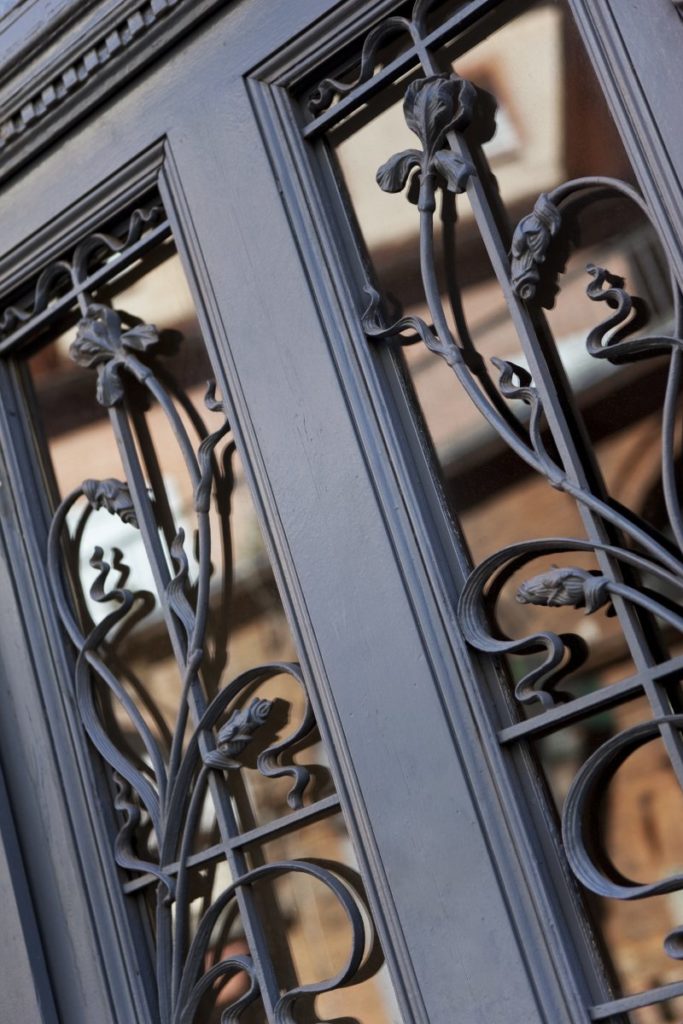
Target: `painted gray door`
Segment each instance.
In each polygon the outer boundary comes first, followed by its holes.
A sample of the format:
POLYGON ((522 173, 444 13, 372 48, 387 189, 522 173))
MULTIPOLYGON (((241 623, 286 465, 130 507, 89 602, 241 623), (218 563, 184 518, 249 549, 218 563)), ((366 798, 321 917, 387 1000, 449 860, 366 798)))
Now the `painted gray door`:
MULTIPOLYGON (((141 440, 131 441, 124 381, 134 365, 146 388, 145 353, 156 343, 143 324, 108 320, 105 281, 116 246, 75 271, 77 245, 101 231, 119 239, 126 261, 151 248, 149 230, 176 246, 273 568, 336 789, 325 805, 289 802, 295 816, 278 829, 295 833, 305 820, 342 808, 401 1020, 445 1024, 622 1021, 630 1010, 682 995, 683 982, 642 995, 616 993, 588 921, 578 880, 598 892, 585 835, 596 794, 579 785, 565 815, 565 845, 553 820, 540 769, 525 742, 644 692, 660 725, 614 738, 605 759, 661 733, 674 764, 681 758, 677 698, 668 685, 681 666, 651 638, 654 618, 676 631, 680 563, 674 541, 657 539, 604 495, 570 390, 533 301, 547 246, 560 229, 562 187, 517 229, 510 262, 498 201, 467 119, 471 96, 460 78, 438 78, 442 48, 456 43, 456 57, 525 6, 487 0, 445 6, 323 0, 244 1, 211 7, 190 31, 176 14, 177 37, 154 63, 141 50, 163 44, 163 4, 145 4, 121 26, 82 39, 83 97, 52 115, 49 82, 16 122, 27 138, 10 144, 2 199, 0 281, 4 307, 24 310, 25 288, 62 259, 70 268, 73 298, 61 279, 41 310, 36 289, 29 315, 5 317, 0 345, 2 556, 5 578, 0 619, 3 883, 9 894, 3 1013, 30 1021, 189 1022, 203 976, 201 954, 184 990, 182 950, 176 953, 177 989, 159 930, 151 936, 130 898, 145 885, 172 904, 182 868, 145 870, 116 848, 122 819, 115 814, 111 769, 126 773, 99 730, 97 698, 85 707, 78 687, 86 643, 69 643, 46 551, 57 498, 37 453, 42 443, 27 381, 27 361, 48 344, 57 308, 80 318, 81 366, 99 373, 100 398, 120 447, 133 509, 93 485, 76 496, 135 518, 155 568, 171 642, 192 685, 185 612, 154 527, 164 515, 141 440), (407 330, 445 361, 503 436, 543 478, 578 502, 587 539, 576 550, 599 551, 598 568, 532 581, 522 595, 528 605, 614 606, 637 665, 617 689, 555 703, 552 672, 578 652, 573 640, 533 636, 514 648, 489 630, 482 595, 490 574, 532 554, 554 555, 562 543, 504 551, 473 573, 465 543, 445 506, 443 485, 396 342, 407 330), (397 326, 366 290, 374 284, 328 135, 340 120, 391 86, 401 98, 409 73, 406 115, 423 148, 385 171, 384 186, 395 193, 417 168, 426 316, 397 326), (428 250, 435 191, 466 193, 523 343, 533 381, 511 363, 479 385, 442 310, 428 250), (537 651, 545 643, 547 670, 508 688, 498 655, 537 651), (363 39, 382 45, 390 47, 358 77, 363 39), (511 423, 499 409, 512 400, 527 401, 532 417, 511 423), (514 697, 538 698, 539 718, 526 718, 514 697), (622 547, 624 534, 636 539, 642 560, 622 547), (541 404, 551 432, 533 431, 541 404), (132 229, 131 210, 144 209, 143 227, 132 229), (131 74, 119 55, 131 39, 131 74), (340 73, 344 82, 319 89, 322 80, 340 73), (384 23, 396 11, 408 21, 384 23)), ((676 270, 680 267, 680 119, 676 89, 653 88, 652 54, 683 37, 683 25, 670 1, 599 6, 571 3, 613 109, 649 210, 676 270)), ((195 707, 199 751, 224 828, 217 842, 236 880, 248 948, 234 970, 249 974, 262 1018, 271 1021, 315 1019, 308 995, 278 973, 282 961, 266 940, 268 901, 252 896, 247 849, 273 834, 230 830, 230 759, 242 752, 212 730, 201 696, 195 707)), ((650 346, 670 357, 674 392, 681 338, 667 335, 650 346)), ((355 982, 365 933, 355 922, 346 984, 355 982)), ((617 282, 605 278, 615 308, 628 301, 617 282)), ((628 899, 678 889, 677 877, 654 892, 621 892, 628 899)), ((602 762, 587 758, 580 778, 602 771, 602 762)), ((156 918, 175 928, 181 905, 156 918)), ((282 768, 277 750, 265 767, 282 768)))

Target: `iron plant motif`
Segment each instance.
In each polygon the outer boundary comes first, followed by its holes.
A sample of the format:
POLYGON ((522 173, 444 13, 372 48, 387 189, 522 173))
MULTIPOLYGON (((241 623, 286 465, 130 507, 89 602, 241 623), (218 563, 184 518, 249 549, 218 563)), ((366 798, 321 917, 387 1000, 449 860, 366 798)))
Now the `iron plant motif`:
MULTIPOLYGON (((409 149, 392 156, 377 172, 377 182, 384 191, 392 193, 403 191, 413 171, 420 183, 416 201, 420 211, 433 211, 435 207, 435 174, 442 178, 451 192, 458 193, 464 191, 473 168, 443 145, 448 132, 463 129, 470 123, 477 93, 470 83, 453 75, 439 75, 414 81, 408 86, 403 105, 406 124, 419 137, 423 150, 409 149)), ((410 188, 408 194, 409 199, 413 199, 416 190, 410 188)))
POLYGON ((101 305, 91 305, 87 315, 80 320, 75 339, 70 346, 69 353, 74 362, 84 368, 98 368, 97 401, 107 408, 119 403, 124 398, 124 387, 121 374, 125 367, 141 381, 151 372, 134 357, 134 353, 145 354, 158 345, 159 337, 155 326, 148 324, 136 325, 124 330, 120 314, 109 307, 101 305))
POLYGON ((249 707, 244 710, 235 710, 218 732, 216 737, 217 743, 216 750, 207 752, 204 757, 204 763, 218 769, 226 769, 239 768, 239 763, 236 759, 248 745, 259 728, 267 719, 272 706, 272 701, 261 699, 255 699, 249 707))
POLYGON ((547 252, 553 238, 559 231, 561 224, 561 214, 548 195, 544 193, 537 200, 533 212, 519 222, 513 235, 511 246, 511 284, 521 299, 528 301, 534 298, 540 277, 540 265, 545 262, 547 252))
MULTIPOLYGON (((429 76, 408 86, 405 105, 406 119, 426 145, 422 154, 409 150, 391 159, 378 171, 379 186, 399 190, 413 171, 420 175, 420 254, 422 278, 432 325, 413 315, 388 324, 383 317, 381 296, 370 288, 371 303, 362 320, 367 335, 409 345, 419 340, 448 363, 473 403, 518 455, 555 488, 572 496, 602 528, 616 528, 630 538, 646 555, 638 563, 638 570, 661 579, 666 586, 683 587, 683 560, 649 525, 623 514, 599 493, 588 490, 545 444, 546 396, 539 391, 529 371, 497 356, 491 360, 500 373, 497 390, 477 359, 460 307, 456 307, 460 338, 453 334, 446 316, 435 267, 434 218, 436 189, 453 186, 435 172, 434 159, 444 145, 465 165, 473 166, 464 132, 471 117, 470 93, 450 76, 429 76), (506 401, 524 402, 530 410, 526 431, 510 416, 506 401)), ((617 191, 647 211, 642 198, 629 186, 616 180, 587 178, 565 183, 539 199, 532 213, 521 221, 513 235, 512 262, 505 282, 521 300, 532 304, 549 245, 560 230, 564 213, 587 191, 617 191)), ((589 299, 606 302, 615 312, 588 335, 588 350, 595 356, 619 362, 668 349, 672 354, 672 373, 678 381, 681 371, 680 311, 677 333, 670 337, 629 337, 646 319, 642 301, 625 293, 621 279, 590 265, 589 299)), ((580 570, 554 578, 554 569, 531 580, 518 596, 526 603, 548 605, 574 603, 573 593, 588 611, 604 605, 615 594, 650 611, 679 630, 682 620, 662 601, 622 585, 616 565, 634 564, 632 554, 619 546, 596 542, 585 550, 600 550, 612 566, 610 571, 583 577, 580 570)), ((553 704, 556 684, 585 660, 585 646, 579 638, 547 633, 540 642, 549 651, 546 661, 526 675, 516 687, 521 700, 553 704)), ((464 591, 461 611, 465 634, 473 645, 490 652, 530 650, 539 643, 538 635, 523 641, 511 641, 502 648, 468 603, 476 586, 478 600, 484 600, 485 581, 478 566, 464 591)), ((671 456, 664 455, 663 474, 668 509, 679 544, 683 541, 683 527, 671 456)), ((665 410, 665 454, 673 452, 673 401, 678 389, 671 385, 665 410)), ((540 351, 532 334, 524 338, 536 359, 540 351)), ((468 171, 474 190, 484 190, 481 178, 468 171)), ((557 538, 557 550, 566 550, 564 538, 557 538)))
MULTIPOLYGON (((108 409, 128 481, 88 479, 63 499, 53 518, 48 541, 48 573, 57 610, 77 653, 73 688, 83 727, 96 750, 111 768, 116 788, 114 804, 122 819, 113 849, 117 864, 132 876, 130 891, 156 886, 155 934, 158 1005, 154 1015, 163 1024, 194 1024, 202 1000, 221 982, 239 973, 248 977, 248 990, 223 1011, 222 1020, 236 1022, 245 1006, 260 999, 269 1021, 293 1024, 294 1003, 352 982, 365 957, 367 930, 356 891, 325 866, 304 860, 277 861, 250 870, 243 852, 234 845, 242 827, 229 788, 238 785, 243 752, 256 742, 271 712, 272 700, 259 698, 243 703, 256 686, 287 675, 304 688, 298 664, 277 662, 249 669, 219 688, 210 699, 207 678, 224 668, 226 653, 209 634, 210 581, 213 573, 211 504, 214 498, 222 528, 218 533, 227 559, 230 548, 226 523, 232 477, 226 454, 217 458, 217 447, 231 429, 212 382, 204 400, 210 412, 223 415, 219 428, 210 433, 196 408, 189 419, 200 437, 197 447, 176 407, 172 384, 146 359, 159 343, 157 329, 95 302, 84 292, 78 298, 84 313, 69 353, 78 365, 97 371, 97 398, 108 409), (101 547, 96 547, 89 562, 96 574, 90 588, 91 599, 108 609, 100 622, 81 621, 72 604, 68 564, 78 564, 64 548, 82 543, 84 521, 92 509, 103 509, 139 529, 161 601, 167 631, 183 681, 173 730, 152 731, 149 704, 138 701, 124 681, 116 641, 136 614, 144 596, 125 588, 128 570, 118 549, 107 562, 101 547), (303 872, 331 891, 351 925, 351 946, 347 960, 334 977, 282 991, 250 889, 259 879, 303 872), (141 440, 127 399, 130 385, 144 388, 161 408, 175 437, 192 486, 197 573, 191 581, 184 529, 175 525, 155 453, 141 440), (190 916, 191 860, 209 869, 218 856, 215 846, 206 851, 206 863, 194 849, 207 800, 213 805, 223 856, 228 861, 232 883, 204 906, 195 927, 190 916), (207 967, 213 937, 230 905, 237 905, 251 955, 225 957, 207 967), (144 754, 135 755, 112 724, 110 701, 124 713, 144 754), (85 500, 85 507, 71 539, 66 525, 72 509, 85 500), (158 534, 161 526, 170 549, 172 572, 158 534)), ((293 811, 302 811, 311 773, 305 765, 292 763, 290 752, 316 728, 311 707, 304 690, 303 713, 288 735, 257 751, 256 767, 264 777, 290 779, 287 801, 293 811)), ((271 828, 290 831, 297 825, 280 818, 271 828)), ((318 814, 333 813, 337 805, 328 801, 318 814)))
POLYGON ((105 508, 110 514, 118 516, 126 524, 137 528, 138 524, 130 492, 126 484, 114 478, 109 478, 104 480, 86 479, 80 488, 94 510, 105 508))
MULTIPOLYGON (((683 378, 683 295, 671 272, 674 324, 671 333, 643 334, 650 315, 643 300, 627 292, 624 278, 589 263, 588 301, 605 304, 610 314, 587 334, 587 352, 595 358, 617 364, 664 355, 670 360, 662 418, 662 488, 673 540, 635 513, 612 502, 591 468, 593 455, 584 448, 579 412, 556 386, 556 373, 540 313, 545 288, 568 239, 564 231, 574 207, 614 194, 635 205, 657 230, 645 200, 633 187, 615 178, 587 177, 570 180, 541 195, 513 232, 509 256, 497 213, 501 202, 476 133, 475 89, 455 76, 439 74, 424 20, 430 2, 418 0, 410 18, 389 18, 370 33, 363 48, 359 78, 352 84, 326 79, 308 106, 321 119, 304 130, 311 137, 334 119, 319 114, 338 98, 345 116, 352 107, 354 88, 361 104, 379 61, 379 46, 398 32, 405 33, 425 76, 407 86, 404 103, 405 119, 424 147, 399 153, 378 169, 377 182, 384 191, 399 192, 407 185, 409 197, 419 208, 421 278, 431 321, 413 316, 387 318, 381 295, 368 285, 371 300, 362 321, 368 337, 402 345, 421 342, 446 361, 474 405, 507 445, 535 472, 578 503, 589 539, 554 537, 523 541, 494 553, 471 571, 458 602, 458 622, 469 645, 493 657, 523 655, 526 664, 514 691, 521 704, 541 704, 538 716, 514 723, 503 731, 514 737, 543 735, 620 698, 607 687, 575 711, 560 685, 585 662, 589 649, 580 635, 542 630, 520 638, 507 638, 496 619, 497 600, 510 578, 528 564, 555 554, 578 552, 596 557, 598 570, 552 566, 528 578, 515 593, 520 604, 551 609, 570 607, 616 615, 639 673, 634 693, 646 694, 654 719, 624 731, 600 747, 577 773, 563 811, 563 842, 574 873, 587 888, 603 896, 630 900, 683 889, 683 876, 678 873, 657 883, 637 884, 622 877, 598 842, 597 809, 616 769, 633 750, 661 736, 679 780, 683 781, 683 723, 665 683, 667 665, 648 632, 656 622, 677 635, 683 634, 683 519, 677 473, 677 427, 683 378), (467 187, 472 209, 515 323, 530 370, 495 356, 491 361, 500 374, 496 385, 471 338, 455 275, 454 247, 457 194, 467 187), (437 192, 442 192, 444 262, 449 276, 446 301, 437 275, 434 218, 437 192), (509 402, 523 402, 529 414, 519 418, 511 415, 509 402)), ((630 1006, 626 1000, 600 1005, 600 1020, 646 1004, 642 996, 630 1006)), ((670 957, 683 958, 683 926, 668 934, 663 944, 670 957)), ((396 79, 407 61, 396 64, 396 79)), ((682 0, 672 1, 683 16, 682 0)), ((653 991, 652 1003, 665 997, 653 991)))
MULTIPOLYGON (((542 556, 567 552, 579 552, 609 556, 640 575, 648 574, 665 588, 683 589, 681 575, 669 571, 648 558, 612 545, 569 538, 556 537, 527 541, 511 545, 487 558, 472 571, 463 589, 459 604, 460 622, 465 639, 475 648, 489 654, 530 654, 545 651, 544 659, 524 674, 515 687, 516 696, 521 703, 539 703, 551 708, 557 699, 557 685, 584 663, 588 652, 583 639, 575 634, 535 633, 520 639, 507 639, 499 628, 492 631, 490 617, 495 611, 487 595, 497 593, 513 571, 542 556)), ((683 616, 678 608, 646 591, 599 573, 573 567, 565 569, 552 569, 529 579, 518 590, 517 599, 522 603, 556 608, 564 606, 583 607, 589 615, 603 607, 608 615, 613 613, 612 601, 620 599, 660 618, 677 632, 683 632, 683 616)))
POLYGON ((533 577, 519 586, 515 597, 519 603, 540 605, 548 607, 557 607, 568 606, 576 608, 585 608, 587 614, 592 614, 604 605, 609 598, 609 581, 602 575, 576 567, 564 568, 553 566, 550 570, 533 577))

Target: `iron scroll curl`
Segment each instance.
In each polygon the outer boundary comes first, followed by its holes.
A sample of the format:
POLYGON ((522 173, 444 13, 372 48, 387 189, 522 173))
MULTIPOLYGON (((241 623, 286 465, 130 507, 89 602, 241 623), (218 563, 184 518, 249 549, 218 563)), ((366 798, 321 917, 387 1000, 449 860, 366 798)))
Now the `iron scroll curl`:
MULTIPOLYGON (((586 334, 586 351, 592 359, 617 365, 661 356, 669 360, 661 419, 661 481, 670 534, 657 529, 634 510, 621 506, 582 472, 580 446, 575 445, 571 420, 549 384, 554 373, 545 348, 552 340, 538 334, 542 308, 558 290, 557 273, 564 230, 578 208, 612 195, 633 204, 657 232, 655 222, 642 195, 628 183, 603 176, 575 178, 541 194, 530 213, 519 221, 507 245, 494 214, 501 204, 475 129, 480 97, 475 87, 450 70, 441 73, 425 33, 425 21, 414 13, 409 25, 391 27, 408 33, 424 77, 412 79, 404 94, 404 119, 422 147, 403 151, 387 159, 376 173, 377 186, 389 193, 403 192, 418 209, 420 274, 428 315, 389 315, 382 295, 368 282, 369 303, 362 314, 363 331, 372 342, 396 346, 420 344, 444 361, 483 419, 534 474, 575 501, 587 527, 587 539, 567 537, 536 538, 508 546, 473 567, 462 588, 456 616, 459 631, 471 648, 490 658, 521 655, 528 661, 513 693, 520 705, 540 704, 538 720, 561 721, 559 705, 573 698, 562 686, 587 659, 587 644, 579 634, 535 629, 517 639, 506 635, 496 622, 496 603, 505 584, 534 561, 542 566, 518 584, 517 599, 522 606, 567 607, 617 615, 618 623, 652 621, 679 639, 683 628, 683 519, 677 470, 677 436, 683 368, 683 298, 672 268, 669 273, 673 312, 672 330, 647 332, 649 313, 644 301, 627 290, 625 279, 603 266, 588 264, 587 301, 606 308, 606 317, 586 334), (445 296, 437 272, 437 213, 440 199, 444 243, 453 249, 457 199, 465 192, 529 364, 527 368, 497 356, 485 362, 472 340, 453 268, 453 252, 443 252, 448 279, 445 296), (553 556, 575 554, 594 558, 598 568, 548 562, 553 556), (513 402, 527 406, 527 416, 514 415, 513 402)), ((654 720, 621 733, 601 746, 578 772, 565 806, 563 830, 565 852, 576 877, 594 893, 618 899, 635 899, 683 888, 681 876, 640 887, 592 860, 587 836, 595 824, 591 802, 627 753, 661 735, 678 780, 683 784, 682 724, 663 685, 647 676, 655 655, 638 651, 636 663, 643 666, 644 692, 652 707, 654 720)), ((378 45, 386 38, 379 26, 367 41, 359 77, 353 86, 327 80, 312 109, 324 126, 320 110, 337 100, 345 112, 354 87, 361 89, 378 70, 378 45)), ((678 960, 683 949, 683 930, 677 929, 664 940, 665 952, 678 960)), ((631 625, 624 632, 632 646, 645 643, 631 625)), ((523 735, 521 723, 505 731, 523 735)))
POLYGON ((221 1012, 223 1022, 238 1021, 246 1007, 259 998, 269 1007, 269 1016, 278 1024, 295 1024, 296 1004, 354 981, 374 943, 358 892, 330 865, 304 859, 282 860, 253 868, 232 850, 241 828, 231 801, 230 779, 243 769, 244 755, 257 746, 256 769, 264 778, 289 780, 286 800, 293 813, 302 812, 312 774, 307 765, 296 763, 291 754, 315 731, 315 720, 299 664, 282 660, 252 667, 220 686, 212 697, 203 679, 211 657, 208 643, 213 503, 222 516, 229 508, 230 464, 218 448, 229 439, 230 425, 212 382, 204 400, 210 412, 223 416, 218 428, 210 432, 196 409, 186 411, 198 434, 197 446, 155 361, 161 344, 157 328, 81 295, 81 318, 69 353, 78 364, 97 373, 97 400, 108 410, 128 479, 86 480, 64 497, 54 513, 48 537, 47 570, 55 606, 75 651, 74 696, 81 722, 93 746, 111 769, 120 824, 114 843, 114 859, 132 883, 156 887, 155 927, 158 1018, 165 1024, 193 1024, 206 997, 238 974, 246 979, 246 990, 221 1012), (151 707, 141 705, 123 682, 116 643, 155 599, 126 587, 129 570, 116 548, 107 559, 101 546, 94 547, 89 564, 96 574, 89 590, 91 599, 106 610, 100 621, 92 622, 82 601, 74 603, 72 588, 84 585, 73 573, 89 516, 103 509, 140 534, 154 577, 165 625, 181 674, 181 693, 172 730, 150 720, 151 707), (326 888, 342 909, 351 929, 347 963, 330 979, 276 991, 250 893, 253 886, 286 874, 304 874, 326 888), (145 390, 163 412, 178 445, 191 486, 196 542, 196 569, 192 579, 183 529, 166 530, 167 551, 161 543, 156 504, 161 497, 148 486, 130 426, 131 385, 145 390), (213 805, 222 848, 233 878, 230 885, 210 901, 196 925, 190 919, 192 861, 207 799, 213 805), (282 737, 263 743, 274 700, 249 696, 267 681, 273 688, 285 676, 295 681, 303 696, 298 717, 282 737), (216 928, 230 907, 237 907, 250 940, 250 954, 227 956, 211 964, 207 959, 216 928), (137 738, 142 757, 111 726, 111 701, 137 738))

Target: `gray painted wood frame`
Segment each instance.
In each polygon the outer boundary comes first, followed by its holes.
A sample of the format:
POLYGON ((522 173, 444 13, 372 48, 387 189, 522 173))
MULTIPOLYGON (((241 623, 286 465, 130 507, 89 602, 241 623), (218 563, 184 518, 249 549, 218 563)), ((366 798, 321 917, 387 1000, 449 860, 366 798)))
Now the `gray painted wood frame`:
MULTIPOLYGON (((299 651, 404 1019, 406 1023, 579 1024, 609 990, 540 794, 540 782, 523 754, 503 758, 495 733, 492 672, 463 644, 452 609, 467 570, 391 354, 371 351, 361 328, 363 266, 324 145, 304 143, 290 88, 398 4, 384 0, 289 0, 275 4, 246 0, 240 3, 197 5, 197 18, 159 20, 157 61, 141 46, 134 61, 82 90, 45 131, 29 128, 8 159, 0 213, 0 287, 3 291, 153 183, 161 192, 221 385, 299 651)), ((0 752, 7 793, 0 792, 2 883, 15 903, 16 927, 0 955, 15 984, 11 1013, 27 1020, 131 1024, 151 1020, 145 981, 133 963, 141 944, 124 901, 110 849, 113 823, 100 813, 96 795, 102 782, 68 698, 69 656, 49 600, 42 554, 49 519, 17 371, 0 365, 1 553, 5 574, 0 621, 0 752)), ((627 11, 571 0, 672 256, 680 261, 682 164, 674 94, 652 75, 652 54, 683 28, 668 0, 632 2, 627 11)), ((83 47, 112 6, 89 4, 87 27, 64 4, 62 56, 83 47)), ((2 97, 24 96, 32 61, 47 81, 59 61, 53 46, 22 62, 13 87, 7 63, 2 97)), ((13 36, 4 51, 14 63, 21 47, 13 36)))

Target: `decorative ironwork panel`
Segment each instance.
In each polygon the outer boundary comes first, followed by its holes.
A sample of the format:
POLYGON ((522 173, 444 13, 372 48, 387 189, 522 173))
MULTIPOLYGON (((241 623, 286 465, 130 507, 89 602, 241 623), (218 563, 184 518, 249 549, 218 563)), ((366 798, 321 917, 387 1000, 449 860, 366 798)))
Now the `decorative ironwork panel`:
MULTIPOLYGON (((236 574, 232 575, 231 504, 243 502, 245 486, 236 489, 235 449, 223 402, 210 380, 201 409, 196 384, 207 357, 195 337, 180 381, 172 358, 191 342, 114 305, 121 290, 146 302, 146 252, 162 267, 169 256, 169 226, 158 198, 151 198, 108 230, 92 233, 21 288, 1 314, 2 352, 13 359, 64 328, 81 402, 99 405, 103 428, 88 427, 82 464, 111 465, 105 446, 113 441, 122 476, 89 477, 66 489, 54 512, 47 547, 47 573, 60 620, 75 652, 72 692, 85 733, 110 770, 112 802, 120 822, 112 850, 127 898, 149 912, 156 995, 151 1017, 166 1024, 263 1019, 294 1022, 318 998, 373 976, 380 962, 356 871, 329 856, 340 850, 339 802, 323 763, 314 716, 298 662, 282 658, 239 667, 258 645, 248 638, 231 669, 227 632, 273 603, 273 586, 255 538, 237 537, 252 553, 237 551, 236 574), (330 976, 320 978, 301 913, 286 909, 295 896, 277 886, 298 877, 306 881, 307 900, 324 891, 325 911, 334 922, 330 976), (155 645, 166 650, 157 682, 146 685, 141 670, 155 645), (318 856, 292 857, 288 852, 311 844, 318 856), (174 483, 166 470, 172 447, 175 472, 184 478, 174 483), (244 581, 250 573, 262 581, 251 595, 244 581), (74 329, 68 327, 75 302, 81 315, 74 329), (132 662, 130 637, 137 632, 138 651, 132 662), (315 830, 328 822, 329 831, 315 841, 315 830), (123 539, 106 550, 109 537, 123 539)), ((383 1016, 383 995, 365 990, 363 998, 348 1002, 355 1019, 383 1016)), ((59 408, 53 428, 66 437, 80 421, 77 411, 59 408)), ((69 376, 63 360, 51 363, 46 386, 69 376)), ((57 477, 80 469, 54 460, 57 477)), ((135 970, 144 970, 143 951, 131 951, 135 970)), ((30 362, 49 360, 51 349, 43 347, 30 362)), ((166 301, 172 300, 173 281, 162 280, 166 301)), ((334 1014, 340 1002, 323 1004, 334 1014)))
MULTIPOLYGON (((307 95, 304 137, 313 141, 341 125, 344 140, 353 135, 353 115, 362 110, 361 129, 373 116, 369 100, 409 76, 402 89, 404 122, 415 143, 387 157, 376 171, 376 187, 388 193, 402 193, 414 207, 415 249, 421 280, 421 295, 397 296, 411 310, 405 315, 370 282, 362 325, 373 345, 423 346, 443 361, 487 428, 486 438, 495 437, 549 488, 574 501, 580 536, 535 536, 495 551, 473 566, 461 594, 456 616, 463 636, 473 650, 510 669, 517 708, 499 731, 499 741, 511 754, 517 745, 560 734, 566 727, 632 701, 635 723, 598 743, 576 772, 561 808, 562 846, 571 871, 588 893, 622 902, 682 891, 683 879, 678 868, 659 880, 635 882, 615 864, 603 840, 604 805, 615 775, 630 755, 660 739, 675 777, 683 783, 683 754, 680 697, 683 570, 683 521, 680 492, 680 398, 683 351, 683 307, 679 285, 672 272, 657 273, 657 289, 665 283, 674 313, 671 326, 630 288, 622 273, 591 262, 586 266, 585 301, 595 306, 597 323, 584 334, 585 353, 605 370, 666 362, 665 395, 659 414, 661 518, 653 522, 639 509, 617 501, 600 473, 579 404, 541 309, 551 309, 563 283, 560 276, 576 237, 576 215, 608 197, 619 196, 656 233, 647 203, 632 183, 610 175, 576 176, 541 194, 511 231, 488 155, 497 130, 490 92, 450 69, 447 46, 475 20, 466 4, 438 22, 439 4, 416 0, 411 11, 382 20, 359 46, 355 67, 347 64, 341 77, 326 77, 307 95), (475 343, 456 276, 458 206, 466 202, 523 353, 523 363, 506 357, 505 351, 482 354, 475 343), (587 694, 573 692, 572 683, 591 653, 586 634, 537 627, 538 620, 571 609, 612 618, 634 669, 587 694), (513 585, 522 636, 512 637, 497 616, 501 593, 513 585)), ((591 1020, 608 1020, 683 996, 683 979, 585 1007, 591 1020)), ((668 958, 681 959, 683 924, 660 936, 668 958)), ((533 531, 534 509, 524 505, 517 511, 533 531)), ((404 252, 395 241, 396 263, 404 252)))

